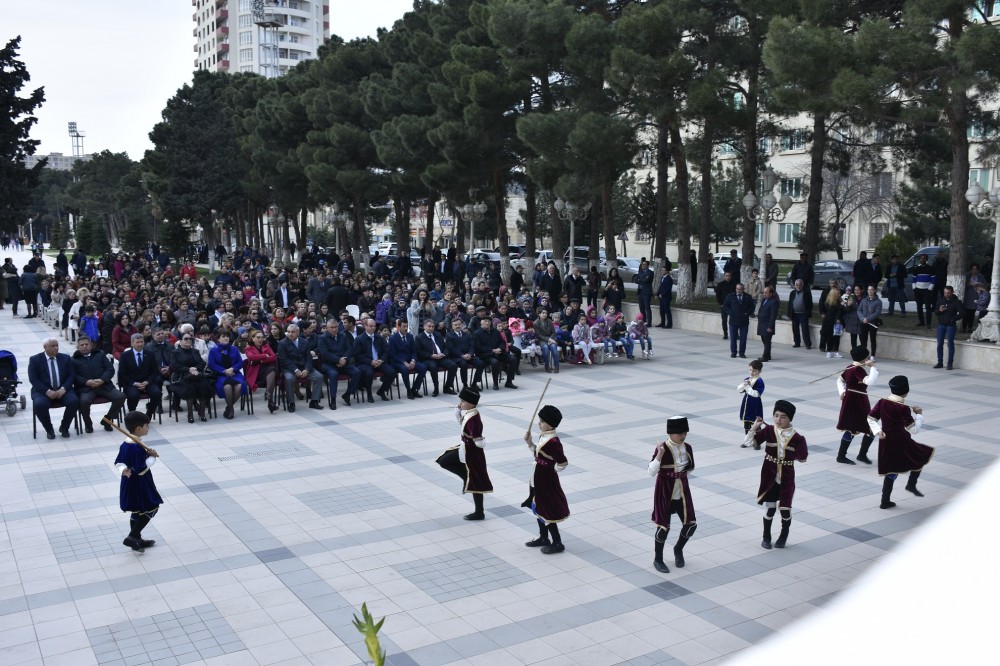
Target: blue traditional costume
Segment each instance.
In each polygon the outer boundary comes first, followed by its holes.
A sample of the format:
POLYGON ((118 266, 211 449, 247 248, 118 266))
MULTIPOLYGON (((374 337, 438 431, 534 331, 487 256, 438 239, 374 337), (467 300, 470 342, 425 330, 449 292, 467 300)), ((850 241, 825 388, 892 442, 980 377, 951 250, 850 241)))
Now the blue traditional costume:
POLYGON ((130 531, 123 544, 140 553, 145 548, 153 545, 154 541, 141 539, 141 532, 155 515, 163 501, 156 488, 150 469, 157 459, 147 455, 145 448, 135 442, 127 441, 121 444, 115 465, 120 474, 127 468, 130 472, 130 476, 121 475, 120 490, 120 507, 123 512, 131 512, 130 531))

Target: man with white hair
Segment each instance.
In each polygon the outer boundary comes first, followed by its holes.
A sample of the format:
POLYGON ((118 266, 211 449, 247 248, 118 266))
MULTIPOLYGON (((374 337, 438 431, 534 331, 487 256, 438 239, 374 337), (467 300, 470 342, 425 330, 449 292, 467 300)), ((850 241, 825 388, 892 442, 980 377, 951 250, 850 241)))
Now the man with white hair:
POLYGON ((72 361, 68 355, 59 353, 59 342, 57 338, 49 337, 43 340, 43 352, 30 357, 28 368, 29 381, 31 390, 34 414, 45 430, 49 440, 56 438, 49 411, 54 403, 59 403, 65 408, 59 431, 61 437, 70 438, 69 427, 73 422, 79 405, 79 399, 74 389, 75 375, 72 361))

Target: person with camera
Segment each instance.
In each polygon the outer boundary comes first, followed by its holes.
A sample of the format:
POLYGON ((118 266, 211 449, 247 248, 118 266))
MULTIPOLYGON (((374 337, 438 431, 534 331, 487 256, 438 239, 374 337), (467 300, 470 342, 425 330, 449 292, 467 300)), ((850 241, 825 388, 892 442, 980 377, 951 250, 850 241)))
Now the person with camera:
POLYGON ((858 315, 860 322, 860 345, 863 347, 870 346, 872 360, 874 361, 877 353, 877 336, 878 330, 881 325, 882 303, 876 292, 876 287, 872 285, 867 285, 867 295, 858 302, 858 315))
POLYGON ((962 303, 954 294, 954 289, 950 284, 944 287, 943 294, 937 301, 935 309, 938 320, 937 329, 937 362, 934 368, 938 369, 943 367, 943 347, 946 338, 948 343, 948 358, 947 369, 952 371, 955 352, 954 338, 957 330, 957 325, 962 317, 962 303))

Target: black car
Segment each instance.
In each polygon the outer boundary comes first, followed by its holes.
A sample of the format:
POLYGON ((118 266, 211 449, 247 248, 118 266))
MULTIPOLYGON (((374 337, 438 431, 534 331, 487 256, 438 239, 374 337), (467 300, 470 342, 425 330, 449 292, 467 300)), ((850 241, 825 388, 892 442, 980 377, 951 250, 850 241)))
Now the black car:
MULTIPOLYGON (((854 280, 853 273, 853 262, 837 259, 817 261, 814 265, 814 274, 813 288, 822 289, 827 287, 831 279, 836 279, 838 288, 843 293, 848 286, 853 284, 854 280)), ((794 286, 790 273, 787 279, 788 286, 794 286)))

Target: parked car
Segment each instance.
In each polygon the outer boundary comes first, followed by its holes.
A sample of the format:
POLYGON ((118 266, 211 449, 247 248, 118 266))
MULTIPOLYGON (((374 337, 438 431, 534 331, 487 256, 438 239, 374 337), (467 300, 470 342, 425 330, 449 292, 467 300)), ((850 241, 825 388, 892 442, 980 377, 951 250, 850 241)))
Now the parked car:
MULTIPOLYGON (((813 267, 815 275, 813 285, 814 289, 822 289, 826 287, 831 279, 837 279, 838 289, 843 293, 847 287, 853 283, 853 262, 844 260, 833 259, 816 262, 813 267)), ((790 273, 786 280, 789 286, 793 286, 790 273)))
POLYGON ((518 258, 512 261, 512 266, 520 265, 528 275, 537 263, 547 264, 552 258, 552 250, 537 250, 534 257, 529 257, 526 253, 522 253, 518 258))
MULTIPOLYGON (((580 268, 581 273, 585 274, 589 272, 589 246, 573 246, 573 263, 580 268)), ((563 257, 563 270, 564 274, 568 274, 570 267, 570 252, 568 248, 563 257)), ((599 250, 598 266, 606 262, 606 252, 602 246, 599 250)))
MULTIPOLYGON (((721 279, 725 263, 730 259, 730 252, 717 252, 713 254, 713 258, 715 261, 717 268, 717 279, 721 279)), ((754 255, 753 261, 754 259, 753 267, 760 269, 760 257, 754 255)), ((742 252, 737 249, 737 257, 742 259, 742 252)))
MULTIPOLYGON (((921 255, 928 255, 928 265, 933 265, 938 255, 942 253, 946 255, 950 250, 949 246, 945 245, 943 246, 930 246, 918 249, 904 264, 907 271, 907 276, 905 280, 905 293, 908 301, 914 301, 914 296, 912 286, 913 280, 912 271, 919 261, 921 255)), ((881 293, 881 297, 888 297, 888 283, 887 281, 882 284, 881 293)), ((886 259, 882 264, 884 272, 889 263, 886 259)))
MULTIPOLYGON (((409 256, 412 268, 412 275, 415 277, 419 277, 422 275, 422 271, 420 263, 422 258, 419 252, 415 249, 411 247, 409 256)), ((383 260, 386 266, 390 271, 394 270, 398 259, 395 248, 393 248, 391 253, 386 255, 383 260)))
MULTIPOLYGON (((624 257, 620 257, 615 260, 614 264, 618 271, 619 276, 625 284, 631 284, 635 275, 639 270, 641 259, 637 258, 624 257)), ((606 278, 612 262, 605 261, 600 264, 599 270, 602 280, 606 278)))

